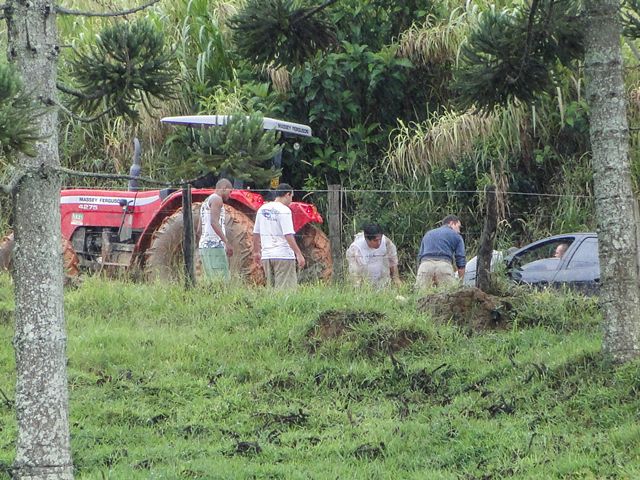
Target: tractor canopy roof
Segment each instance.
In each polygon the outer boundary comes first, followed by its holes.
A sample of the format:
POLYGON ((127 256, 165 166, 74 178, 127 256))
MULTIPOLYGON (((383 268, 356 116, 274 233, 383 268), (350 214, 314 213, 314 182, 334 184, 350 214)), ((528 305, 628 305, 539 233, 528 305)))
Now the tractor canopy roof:
MULTIPOLYGON (((192 115, 188 116, 181 116, 165 117, 161 119, 161 122, 177 125, 181 125, 196 128, 205 128, 215 126, 221 126, 226 124, 231 117, 227 115, 192 115)), ((283 132, 286 135, 296 135, 306 137, 312 137, 311 128, 306 125, 265 117, 263 119, 263 128, 266 130, 275 130, 283 132)))

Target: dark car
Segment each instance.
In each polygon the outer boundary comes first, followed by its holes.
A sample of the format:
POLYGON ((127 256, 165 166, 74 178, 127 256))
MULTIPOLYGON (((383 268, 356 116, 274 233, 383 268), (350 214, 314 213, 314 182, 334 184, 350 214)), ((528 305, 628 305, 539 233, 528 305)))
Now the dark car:
MULTIPOLYGON (((514 282, 540 286, 549 286, 558 287, 563 285, 587 293, 596 293, 599 287, 600 271, 598 253, 598 241, 596 233, 572 233, 552 236, 532 243, 507 255, 504 260, 508 275, 514 282)), ((475 279, 475 269, 465 273, 465 284, 471 284, 475 279)))

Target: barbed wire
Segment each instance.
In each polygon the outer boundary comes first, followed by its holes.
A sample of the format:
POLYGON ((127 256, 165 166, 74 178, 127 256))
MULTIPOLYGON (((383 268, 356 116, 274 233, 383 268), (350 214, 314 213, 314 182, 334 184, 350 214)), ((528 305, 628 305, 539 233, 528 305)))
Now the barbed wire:
MULTIPOLYGON (((337 193, 347 193, 351 194, 366 193, 401 194, 466 194, 483 195, 487 193, 483 190, 405 190, 383 189, 340 189, 337 193)), ((96 174, 85 172, 70 171, 69 175, 83 177, 90 177, 120 180, 139 180, 142 182, 150 183, 169 188, 179 188, 184 185, 194 183, 194 181, 188 180, 183 180, 176 182, 164 182, 146 177, 136 177, 127 175, 111 174, 96 174)), ((532 197, 561 198, 576 198, 595 199, 595 195, 563 193, 562 194, 508 191, 500 193, 506 195, 532 197)), ((326 194, 335 190, 321 189, 293 189, 294 194, 297 193, 301 194, 305 197, 316 194, 326 194)), ((97 188, 93 186, 65 184, 64 189, 92 189, 122 191, 110 187, 106 188, 97 188)), ((276 190, 270 189, 260 189, 245 187, 238 187, 233 190, 246 190, 261 194, 271 194, 276 190)), ((196 189, 203 190, 213 190, 215 187, 204 187, 196 189)), ((149 188, 141 188, 137 191, 150 191, 155 189, 149 188)), ((60 171, 67 173, 68 169, 61 168, 60 171)))

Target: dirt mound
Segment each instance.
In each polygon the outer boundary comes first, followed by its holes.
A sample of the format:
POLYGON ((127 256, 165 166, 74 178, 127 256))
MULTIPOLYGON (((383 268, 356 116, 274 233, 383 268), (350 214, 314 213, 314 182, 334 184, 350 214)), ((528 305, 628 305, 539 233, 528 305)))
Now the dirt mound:
POLYGON ((499 330, 507 328, 510 320, 511 303, 503 299, 487 294, 479 289, 473 287, 447 292, 441 292, 426 296, 418 300, 418 309, 423 312, 430 313, 436 322, 445 323, 451 322, 463 328, 468 328, 472 331, 499 330))
POLYGON ((357 340, 358 348, 362 353, 371 356, 381 353, 393 353, 410 346, 415 342, 425 339, 423 332, 403 329, 397 329, 385 324, 377 325, 386 318, 383 313, 374 311, 330 310, 320 314, 316 323, 307 333, 307 347, 311 353, 315 353, 324 342, 343 337, 349 340, 357 340), (374 325, 356 339, 352 334, 355 326, 361 324, 374 325))
POLYGON ((384 314, 379 312, 371 311, 350 311, 330 310, 320 314, 315 327, 310 330, 308 337, 321 341, 342 336, 345 332, 352 330, 352 327, 363 322, 371 323, 375 323, 384 318, 384 314))

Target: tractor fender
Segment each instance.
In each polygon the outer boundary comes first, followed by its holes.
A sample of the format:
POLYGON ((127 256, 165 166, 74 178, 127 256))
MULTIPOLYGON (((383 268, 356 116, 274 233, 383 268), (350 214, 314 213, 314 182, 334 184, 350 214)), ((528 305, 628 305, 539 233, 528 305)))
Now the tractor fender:
MULTIPOLYGON (((143 258, 145 253, 150 246, 154 232, 158 229, 165 219, 175 213, 178 209, 182 207, 182 190, 176 190, 168 194, 154 215, 144 229, 136 244, 133 255, 139 258, 143 258)), ((192 202, 202 202, 214 191, 211 189, 192 189, 192 202)))
POLYGON ((234 188, 231 192, 227 203, 236 207, 240 207, 239 210, 247 212, 256 212, 265 202, 263 196, 259 193, 249 190, 235 190, 234 188))
POLYGON ((323 218, 319 213, 315 205, 302 202, 292 202, 289 206, 292 212, 294 231, 298 232, 306 225, 310 223, 323 223, 323 218))

